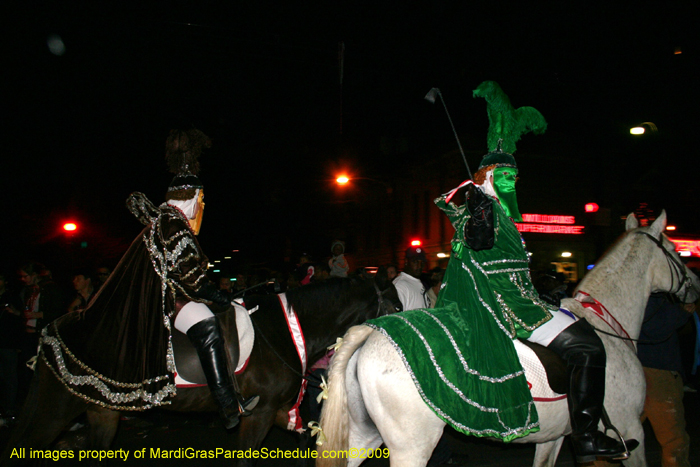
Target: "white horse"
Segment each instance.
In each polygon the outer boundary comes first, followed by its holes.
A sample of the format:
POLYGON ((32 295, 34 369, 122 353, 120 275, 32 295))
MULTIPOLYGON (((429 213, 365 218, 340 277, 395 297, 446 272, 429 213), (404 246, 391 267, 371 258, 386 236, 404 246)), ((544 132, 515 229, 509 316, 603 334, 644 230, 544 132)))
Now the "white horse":
MULTIPOLYGON (((321 424, 326 440, 320 449, 317 466, 324 467, 343 465, 358 466, 364 459, 337 458, 337 450, 358 449, 352 451, 361 456, 380 447, 383 442, 390 451, 390 465, 404 467, 425 466, 442 434, 445 424, 422 399, 396 348, 379 332, 363 325, 353 327, 346 333, 342 345, 334 356, 330 369, 328 398, 324 403, 321 424)), ((679 259, 672 242, 663 235, 667 217, 664 211, 651 227, 641 227, 631 213, 627 218, 626 232, 579 284, 577 291, 588 298, 582 301, 603 304, 597 308, 604 317, 609 312, 606 321, 591 308, 574 299, 565 299, 561 306, 585 318, 598 330, 622 335, 626 332, 631 339, 638 339, 649 294, 658 291, 672 292, 686 301, 695 301, 700 295, 700 281, 679 259)), ((640 420, 645 394, 644 374, 631 341, 599 333, 607 352, 605 407, 612 422, 626 439, 635 438, 641 444, 624 463, 628 466, 646 466, 643 429, 640 420)), ((571 432, 567 402, 564 397, 553 397, 546 383, 531 377, 527 366, 523 363, 528 381, 533 384, 532 391, 540 421, 540 431, 513 442, 537 443, 534 467, 554 466, 565 436, 571 432)), ((515 340, 521 362, 527 348, 515 340)))

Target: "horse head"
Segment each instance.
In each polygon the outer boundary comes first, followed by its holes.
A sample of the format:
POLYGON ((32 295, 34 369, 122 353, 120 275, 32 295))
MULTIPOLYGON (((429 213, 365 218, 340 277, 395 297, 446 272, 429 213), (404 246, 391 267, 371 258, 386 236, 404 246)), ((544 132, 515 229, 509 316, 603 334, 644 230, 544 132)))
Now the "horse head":
POLYGON ((396 289, 391 280, 389 279, 386 267, 381 266, 374 277, 375 290, 377 291, 379 302, 379 309, 377 317, 402 311, 404 311, 396 289))
POLYGON ((677 296, 682 302, 687 303, 693 302, 700 298, 700 280, 681 260, 675 249, 675 245, 664 233, 667 222, 665 209, 649 227, 639 227, 639 222, 632 213, 626 217, 626 231, 640 235, 650 241, 658 247, 653 249, 652 267, 655 269, 652 277, 651 292, 668 292, 677 296))

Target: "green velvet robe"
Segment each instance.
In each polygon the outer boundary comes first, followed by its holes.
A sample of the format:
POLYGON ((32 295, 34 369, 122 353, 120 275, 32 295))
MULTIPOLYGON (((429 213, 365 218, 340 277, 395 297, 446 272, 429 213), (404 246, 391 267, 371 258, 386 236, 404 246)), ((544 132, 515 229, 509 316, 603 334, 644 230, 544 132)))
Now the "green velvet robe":
POLYGON ((441 419, 463 433, 479 436, 490 436, 509 441, 539 429, 539 422, 530 391, 512 341, 516 337, 527 337, 535 328, 552 318, 550 306, 539 299, 530 278, 528 256, 518 229, 495 199, 494 204, 495 241, 493 249, 477 251, 469 249, 464 240, 464 226, 470 215, 465 207, 446 202, 444 195, 435 201, 450 219, 455 229, 451 256, 435 309, 413 310, 372 320, 368 324, 384 334, 399 352, 423 399, 441 419))

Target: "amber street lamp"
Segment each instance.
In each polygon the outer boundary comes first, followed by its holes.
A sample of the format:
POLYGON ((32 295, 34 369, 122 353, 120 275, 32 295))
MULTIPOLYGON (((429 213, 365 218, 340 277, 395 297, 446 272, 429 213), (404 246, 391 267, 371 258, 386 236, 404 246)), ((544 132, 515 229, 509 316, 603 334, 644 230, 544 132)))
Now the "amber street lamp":
POLYGON ((653 122, 644 122, 638 126, 634 127, 630 129, 630 134, 635 135, 640 135, 645 134, 647 128, 653 133, 659 132, 656 126, 653 122))

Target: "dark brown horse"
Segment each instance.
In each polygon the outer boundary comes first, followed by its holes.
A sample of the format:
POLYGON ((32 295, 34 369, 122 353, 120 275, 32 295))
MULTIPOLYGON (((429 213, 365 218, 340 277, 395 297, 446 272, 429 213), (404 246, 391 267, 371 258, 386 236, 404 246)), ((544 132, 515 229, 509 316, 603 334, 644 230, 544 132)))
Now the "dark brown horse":
MULTIPOLYGON (((238 378, 243 395, 259 394, 260 402, 251 415, 244 418, 234 433, 234 445, 228 449, 257 449, 274 424, 287 427, 287 414, 298 397, 302 381, 301 364, 277 295, 261 295, 246 298, 246 306, 260 306, 251 316, 255 330, 256 340, 246 369, 238 378)), ((293 289, 285 295, 297 314, 304 335, 309 366, 324 355, 328 346, 332 344, 352 326, 373 318, 400 310, 401 306, 395 289, 386 275, 374 278, 356 277, 344 279, 334 279, 293 289)), ((117 431, 120 413, 87 402, 69 392, 43 360, 39 357, 30 391, 17 425, 3 454, 2 464, 10 463, 13 448, 46 449, 74 418, 86 412, 90 427, 90 449, 105 449, 109 447, 117 431)), ((176 396, 167 408, 179 412, 212 411, 218 410, 207 387, 178 388, 176 396)), ((226 313, 219 315, 224 328, 233 318, 234 311, 231 307, 226 313)), ((59 326, 70 326, 72 321, 59 322, 59 326)))

